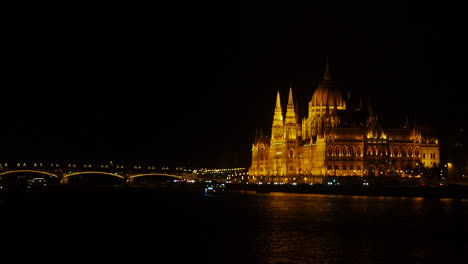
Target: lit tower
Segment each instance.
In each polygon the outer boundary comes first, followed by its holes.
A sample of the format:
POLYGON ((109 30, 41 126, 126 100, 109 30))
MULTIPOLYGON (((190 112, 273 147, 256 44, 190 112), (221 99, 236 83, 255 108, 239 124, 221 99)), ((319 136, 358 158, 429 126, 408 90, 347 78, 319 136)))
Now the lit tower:
MULTIPOLYGON (((294 176, 298 174, 299 161, 298 158, 298 148, 299 144, 297 136, 299 132, 300 128, 297 122, 296 111, 293 102, 292 89, 290 86, 289 92, 285 123, 284 127, 285 135, 285 141, 284 154, 285 166, 284 170, 286 171, 285 176, 294 176)), ((287 179, 288 182, 293 179, 287 179)))
POLYGON ((271 143, 278 142, 276 141, 281 141, 284 137, 284 123, 281 104, 279 90, 277 93, 276 103, 273 120, 272 129, 271 143))
POLYGON ((253 144, 252 145, 252 164, 249 170, 249 175, 255 177, 251 179, 254 181, 260 180, 257 177, 266 175, 268 171, 269 146, 269 142, 267 142, 266 137, 264 137, 262 128, 259 133, 257 133, 253 144))
POLYGON ((274 114, 272 128, 270 146, 270 152, 269 156, 270 166, 270 175, 275 176, 285 175, 283 154, 285 150, 285 142, 284 123, 282 111, 279 90, 277 94, 276 104, 274 114))
POLYGON ((290 88, 289 90, 288 105, 287 103, 286 117, 284 126, 286 135, 285 136, 287 140, 296 140, 297 136, 297 130, 298 126, 297 125, 297 121, 294 104, 293 105, 292 88, 290 88))

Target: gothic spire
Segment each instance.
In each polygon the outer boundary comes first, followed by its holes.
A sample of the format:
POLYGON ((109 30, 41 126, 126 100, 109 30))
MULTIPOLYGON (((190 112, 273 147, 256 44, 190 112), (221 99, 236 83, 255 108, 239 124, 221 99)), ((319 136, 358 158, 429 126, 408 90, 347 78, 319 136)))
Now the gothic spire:
POLYGON ((296 119, 294 103, 293 104, 292 88, 290 88, 289 91, 288 101, 286 113, 286 118, 285 123, 288 124, 296 124, 296 119))
POLYGON ((290 108, 291 105, 293 109, 294 107, 292 93, 292 89, 290 86, 288 100, 288 106, 286 107, 290 108))
POLYGON ((283 118, 281 105, 280 98, 280 94, 278 90, 277 94, 276 103, 274 114, 273 122, 273 126, 282 126, 283 124, 283 118))
POLYGON ((274 114, 272 126, 272 140, 274 140, 281 139, 283 135, 283 118, 281 105, 280 98, 280 94, 278 90, 277 95, 276 104, 274 114))
POLYGON ((279 91, 277 91, 277 96, 276 101, 275 112, 279 110, 280 112, 281 110, 280 95, 279 91))
POLYGON ((262 144, 263 143, 264 137, 263 133, 263 129, 261 127, 260 129, 259 136, 259 140, 262 144))

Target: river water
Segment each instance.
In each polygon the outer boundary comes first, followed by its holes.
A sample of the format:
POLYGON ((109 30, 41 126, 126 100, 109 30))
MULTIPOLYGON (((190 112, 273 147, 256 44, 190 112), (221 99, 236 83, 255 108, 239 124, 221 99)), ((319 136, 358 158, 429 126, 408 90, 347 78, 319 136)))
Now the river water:
POLYGON ((249 191, 237 191, 219 195, 143 192, 121 193, 113 191, 97 192, 76 192, 72 194, 46 194, 5 200, 0 202, 3 252, 21 252, 13 257, 64 263, 127 261, 133 263, 238 263, 263 263, 268 264, 301 263, 468 263, 468 199, 421 198, 281 193, 257 193, 249 191))

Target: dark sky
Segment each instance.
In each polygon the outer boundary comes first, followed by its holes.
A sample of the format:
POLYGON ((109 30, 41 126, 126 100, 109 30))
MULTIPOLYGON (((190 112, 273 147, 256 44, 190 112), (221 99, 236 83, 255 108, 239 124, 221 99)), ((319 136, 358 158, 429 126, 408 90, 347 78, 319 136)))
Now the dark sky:
POLYGON ((455 120, 466 123, 465 97, 466 46, 460 8, 439 6, 410 6, 406 4, 325 6, 283 4, 276 6, 256 6, 250 3, 167 4, 163 6, 30 6, 12 7, 4 24, 3 38, 1 111, 2 119, 0 158, 7 160, 33 160, 140 161, 173 166, 214 167, 248 167, 250 163, 251 145, 257 129, 270 130, 276 94, 279 90, 284 104, 291 81, 300 113, 306 113, 307 104, 323 74, 327 55, 333 76, 341 91, 350 91, 352 96, 370 98, 385 127, 396 127, 409 115, 433 125, 436 131, 443 133, 452 128, 455 120))

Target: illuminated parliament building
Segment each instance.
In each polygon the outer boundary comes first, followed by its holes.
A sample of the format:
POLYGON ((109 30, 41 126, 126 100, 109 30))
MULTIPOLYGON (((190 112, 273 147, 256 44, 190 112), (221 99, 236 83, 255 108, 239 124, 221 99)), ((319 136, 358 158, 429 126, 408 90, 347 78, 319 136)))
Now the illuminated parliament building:
POLYGON ((323 78, 316 88, 308 104, 307 116, 300 118, 297 113, 293 98, 292 86, 290 87, 285 113, 283 109, 279 91, 276 96, 276 105, 274 110, 271 131, 271 135, 264 135, 261 128, 257 134, 252 145, 252 161, 249 170, 249 181, 257 183, 285 183, 298 182, 309 183, 322 182, 323 177, 330 176, 388 176, 411 177, 414 168, 438 166, 440 159, 438 139, 432 136, 431 129, 426 126, 411 125, 407 122, 399 128, 383 128, 370 105, 364 106, 362 100, 353 107, 348 107, 349 102, 345 101, 343 96, 332 79, 327 61, 323 78))

